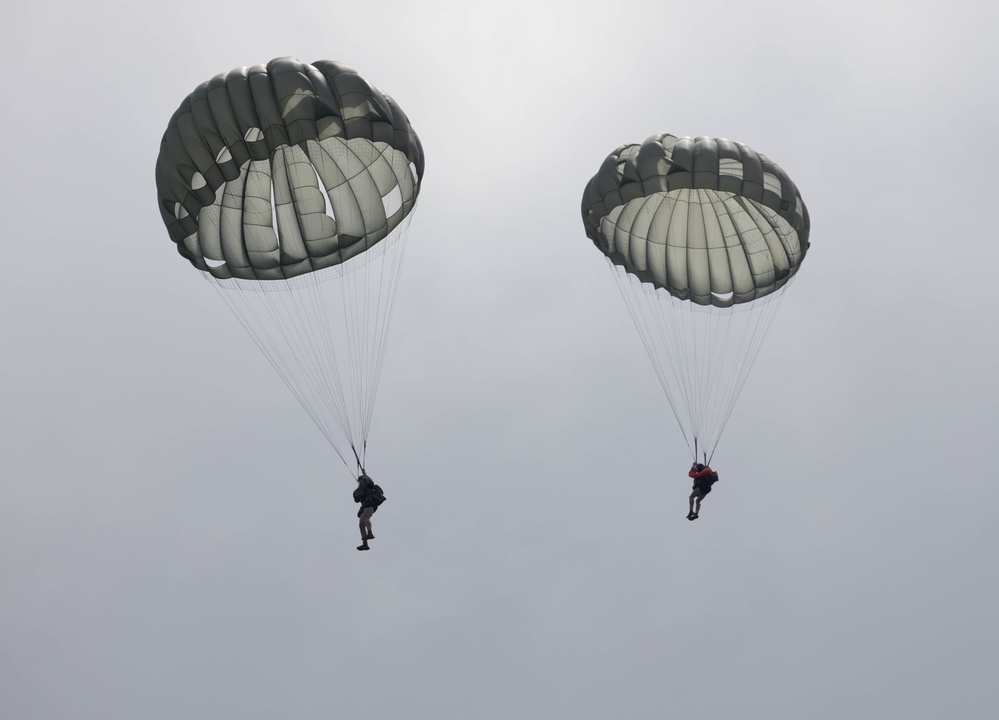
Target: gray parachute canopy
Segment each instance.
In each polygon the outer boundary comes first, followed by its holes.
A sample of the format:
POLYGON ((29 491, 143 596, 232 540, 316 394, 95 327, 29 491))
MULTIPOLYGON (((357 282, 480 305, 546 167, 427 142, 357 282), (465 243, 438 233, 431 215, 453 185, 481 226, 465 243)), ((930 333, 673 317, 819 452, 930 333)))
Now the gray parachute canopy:
POLYGON ((609 155, 584 190, 581 210, 586 234, 607 257, 627 273, 679 299, 722 308, 747 303, 779 290, 797 271, 809 247, 809 216, 797 188, 785 172, 767 157, 740 143, 707 137, 679 138, 669 134, 656 134, 641 144, 623 145, 609 155))
POLYGON ((348 66, 328 60, 305 64, 291 58, 277 58, 265 65, 238 68, 201 84, 184 100, 171 119, 162 140, 155 170, 159 210, 179 253, 199 269, 221 279, 282 280, 336 265, 364 252, 397 229, 415 205, 424 169, 423 149, 403 110, 389 97, 370 85, 348 66))

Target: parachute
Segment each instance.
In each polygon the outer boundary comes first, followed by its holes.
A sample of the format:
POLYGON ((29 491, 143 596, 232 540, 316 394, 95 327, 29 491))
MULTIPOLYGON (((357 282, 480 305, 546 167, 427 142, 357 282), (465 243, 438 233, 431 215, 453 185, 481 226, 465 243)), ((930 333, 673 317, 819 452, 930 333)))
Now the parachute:
POLYGON ((809 215, 796 186, 778 165, 741 143, 706 137, 690 138, 658 133, 640 144, 623 145, 609 155, 584 190, 581 211, 586 234, 607 258, 670 406, 695 460, 702 454, 705 465, 709 462, 785 293, 809 249, 809 215))
POLYGON ((180 104, 164 133, 155 169, 160 214, 178 251, 212 284, 347 466, 363 467, 374 406, 404 255, 406 230, 417 202, 424 170, 424 151, 402 108, 344 64, 327 60, 306 64, 292 58, 276 58, 267 64, 233 69, 201 84, 180 104))

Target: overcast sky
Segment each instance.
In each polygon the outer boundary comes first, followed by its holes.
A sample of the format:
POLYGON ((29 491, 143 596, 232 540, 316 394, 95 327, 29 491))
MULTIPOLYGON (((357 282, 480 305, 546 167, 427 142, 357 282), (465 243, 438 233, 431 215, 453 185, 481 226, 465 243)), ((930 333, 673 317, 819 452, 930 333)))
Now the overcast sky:
POLYGON ((997 6, 988 2, 504 2, 132 2, 5 2, 0 12, 3 279, 0 288, 0 715, 13 720, 345 717, 455 719, 670 717, 719 719, 986 718, 997 708, 996 437, 999 426, 996 276, 997 6), (214 292, 175 251, 157 212, 153 170, 162 132, 181 99, 214 74, 281 56, 344 61, 401 104, 423 141, 427 162, 368 451, 369 468, 390 498, 374 519, 373 551, 358 554, 353 484, 331 449, 214 292), (782 307, 713 460, 722 476, 696 524, 685 520, 690 456, 603 258, 584 234, 578 208, 583 188, 610 150, 659 132, 730 138, 766 154, 790 173, 811 213, 811 250, 782 307))

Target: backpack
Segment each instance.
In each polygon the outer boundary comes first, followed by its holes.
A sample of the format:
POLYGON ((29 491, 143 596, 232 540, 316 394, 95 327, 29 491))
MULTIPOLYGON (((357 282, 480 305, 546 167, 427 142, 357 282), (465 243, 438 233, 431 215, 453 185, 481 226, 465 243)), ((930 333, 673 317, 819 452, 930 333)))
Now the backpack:
POLYGON ((386 499, 384 492, 377 484, 374 484, 369 493, 369 496, 375 508, 379 507, 386 499))

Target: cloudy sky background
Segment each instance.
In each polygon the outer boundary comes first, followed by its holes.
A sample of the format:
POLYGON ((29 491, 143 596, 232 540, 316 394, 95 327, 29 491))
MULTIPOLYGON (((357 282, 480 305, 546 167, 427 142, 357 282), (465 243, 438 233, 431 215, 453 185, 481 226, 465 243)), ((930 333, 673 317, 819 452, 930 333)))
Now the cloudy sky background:
POLYGON ((157 6, 102 0, 92 3, 5 3, 0 13, 3 242, 6 270, 0 288, 0 716, 6 718, 497 718, 984 718, 997 706, 996 470, 993 455, 999 420, 995 279, 999 264, 995 230, 998 6, 984 2, 508 2, 491 8, 470 3, 168 2, 157 6), (283 55, 344 61, 402 105, 424 143, 427 164, 369 448, 369 467, 391 499, 375 518, 374 551, 357 553, 352 483, 328 445, 214 292, 176 252, 157 214, 153 170, 162 131, 181 99, 213 74, 283 55), (776 320, 714 459, 722 478, 697 524, 685 521, 690 457, 605 262, 583 233, 578 207, 582 188, 609 151, 661 131, 736 139, 770 156, 794 178, 812 215, 812 249, 776 320))

